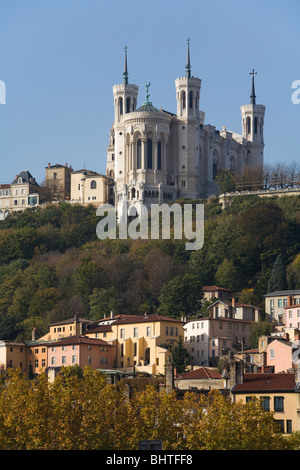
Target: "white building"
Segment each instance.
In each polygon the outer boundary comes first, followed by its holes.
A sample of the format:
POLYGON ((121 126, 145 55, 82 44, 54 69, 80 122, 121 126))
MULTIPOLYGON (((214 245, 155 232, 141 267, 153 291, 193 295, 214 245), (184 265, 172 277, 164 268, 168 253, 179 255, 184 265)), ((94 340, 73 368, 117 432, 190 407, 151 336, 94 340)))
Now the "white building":
POLYGON ((39 186, 34 178, 28 170, 24 170, 18 175, 15 178, 11 184, 0 185, 0 220, 5 219, 11 212, 20 211, 24 211, 26 208, 38 206, 40 202, 39 197, 39 186))
POLYGON ((251 99, 249 104, 241 106, 242 134, 231 132, 224 128, 220 131, 212 125, 205 123, 205 114, 200 105, 201 79, 191 75, 190 52, 188 44, 186 76, 175 79, 175 94, 177 106, 176 114, 156 107, 150 100, 149 89, 150 84, 146 84, 146 99, 138 108, 138 85, 128 83, 127 48, 125 48, 125 64, 123 76, 123 83, 113 86, 113 92, 115 116, 110 133, 107 155, 107 175, 115 179, 115 204, 128 200, 129 206, 134 205, 138 208, 140 204, 149 205, 153 203, 171 202, 180 197, 197 199, 218 193, 215 178, 219 169, 230 169, 235 172, 242 172, 245 167, 257 168, 263 165, 264 140, 263 135, 265 106, 256 104, 254 81, 254 71, 252 77, 251 99))

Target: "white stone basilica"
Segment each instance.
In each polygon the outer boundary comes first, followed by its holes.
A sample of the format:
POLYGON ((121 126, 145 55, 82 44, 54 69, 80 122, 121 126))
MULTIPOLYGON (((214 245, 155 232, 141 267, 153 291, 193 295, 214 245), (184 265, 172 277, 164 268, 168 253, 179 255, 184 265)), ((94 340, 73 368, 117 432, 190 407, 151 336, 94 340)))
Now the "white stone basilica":
POLYGON ((186 76, 175 80, 177 107, 177 114, 156 108, 149 100, 149 84, 145 84, 146 92, 146 101, 138 108, 138 85, 128 84, 127 57, 127 48, 125 48, 125 64, 122 83, 113 87, 115 118, 110 134, 107 156, 107 175, 115 180, 115 204, 125 201, 137 207, 141 204, 148 206, 154 203, 172 202, 179 198, 201 199, 219 193, 214 180, 219 169, 230 169, 241 174, 246 167, 254 168, 263 166, 263 154, 264 144, 263 133, 265 106, 256 104, 254 81, 254 70, 252 74, 252 85, 250 104, 241 106, 242 134, 230 132, 224 128, 220 131, 210 124, 205 124, 205 114, 200 108, 200 99, 201 79, 191 75, 189 39, 188 42, 186 76))

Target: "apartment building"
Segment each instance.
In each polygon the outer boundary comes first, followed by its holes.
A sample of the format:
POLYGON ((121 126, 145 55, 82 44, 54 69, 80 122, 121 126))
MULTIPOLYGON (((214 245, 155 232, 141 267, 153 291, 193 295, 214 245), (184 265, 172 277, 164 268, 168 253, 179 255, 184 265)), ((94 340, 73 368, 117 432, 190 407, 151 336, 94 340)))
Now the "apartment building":
POLYGON ((82 336, 72 336, 67 338, 66 338, 47 344, 47 362, 49 367, 56 367, 78 365, 82 368, 88 366, 94 369, 109 369, 113 368, 115 355, 114 351, 115 347, 111 344, 100 339, 96 339, 82 336))
POLYGON ((300 305, 300 290, 287 290, 285 291, 276 291, 269 293, 265 295, 265 311, 270 320, 274 320, 281 325, 285 325, 285 308, 287 307, 289 308, 295 305, 300 305))
POLYGON ((100 338, 112 343, 116 346, 114 367, 118 369, 129 370, 135 370, 139 372, 145 372, 151 375, 165 374, 165 366, 170 360, 170 351, 165 347, 168 345, 176 344, 180 336, 184 338, 183 322, 172 318, 165 317, 155 314, 149 315, 122 316, 118 318, 103 319, 94 325, 90 325, 85 334, 90 337, 100 338))
POLYGON ((225 300, 218 300, 209 307, 209 316, 193 319, 189 321, 184 325, 185 337, 185 347, 191 358, 192 365, 203 366, 216 366, 220 357, 224 355, 228 355, 229 351, 235 351, 248 347, 252 324, 258 320, 258 311, 257 307, 236 303, 233 298, 231 301, 225 300))
POLYGON ((244 404, 253 399, 253 397, 260 399, 265 410, 274 412, 274 418, 277 422, 282 433, 288 434, 300 430, 300 403, 299 384, 300 386, 299 367, 293 373, 244 373, 244 365, 243 361, 237 362, 235 361, 230 364, 230 372, 228 375, 229 385, 231 392, 232 401, 236 403, 240 402, 244 404))

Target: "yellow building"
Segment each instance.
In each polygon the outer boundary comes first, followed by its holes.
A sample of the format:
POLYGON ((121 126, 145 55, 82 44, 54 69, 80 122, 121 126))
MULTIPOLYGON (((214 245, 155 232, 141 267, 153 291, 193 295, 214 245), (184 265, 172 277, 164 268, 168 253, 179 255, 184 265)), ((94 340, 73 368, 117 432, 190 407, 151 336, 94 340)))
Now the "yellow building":
POLYGON ((239 402, 246 403, 255 397, 261 400, 263 408, 267 411, 274 412, 274 418, 279 424, 282 433, 287 434, 300 430, 300 395, 299 393, 300 377, 298 369, 290 373, 244 373, 244 366, 243 361, 233 361, 230 368, 230 380, 231 394, 233 402, 239 402))
POLYGON ((155 314, 150 315, 120 316, 115 318, 105 319, 89 326, 85 334, 91 337, 100 338, 115 344, 116 348, 115 368, 129 371, 134 369, 138 372, 145 372, 154 375, 165 374, 165 366, 170 360, 170 352, 164 345, 176 343, 180 336, 184 339, 183 321, 165 317, 155 314))
POLYGON ((80 170, 72 171, 71 178, 71 202, 86 205, 90 204, 99 205, 108 201, 109 197, 109 193, 112 188, 109 187, 110 181, 107 177, 94 171, 84 169, 80 170))

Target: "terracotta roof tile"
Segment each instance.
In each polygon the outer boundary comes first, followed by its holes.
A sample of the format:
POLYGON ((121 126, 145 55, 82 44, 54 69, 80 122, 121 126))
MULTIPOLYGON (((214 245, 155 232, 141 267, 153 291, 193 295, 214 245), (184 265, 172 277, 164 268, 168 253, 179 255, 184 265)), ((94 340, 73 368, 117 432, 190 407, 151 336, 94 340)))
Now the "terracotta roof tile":
POLYGON ((289 391, 291 392, 295 390, 295 373, 244 373, 244 384, 236 384, 233 388, 232 393, 270 392, 274 392, 276 391, 280 392, 289 391))

